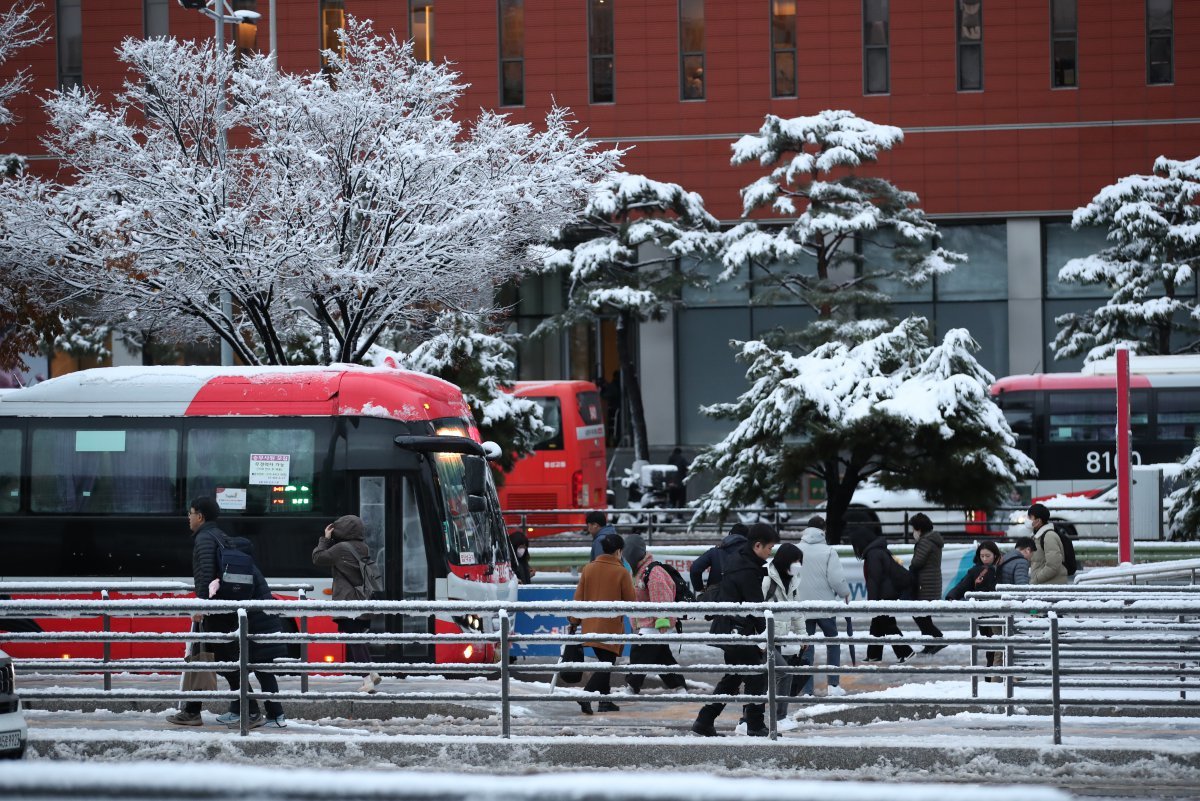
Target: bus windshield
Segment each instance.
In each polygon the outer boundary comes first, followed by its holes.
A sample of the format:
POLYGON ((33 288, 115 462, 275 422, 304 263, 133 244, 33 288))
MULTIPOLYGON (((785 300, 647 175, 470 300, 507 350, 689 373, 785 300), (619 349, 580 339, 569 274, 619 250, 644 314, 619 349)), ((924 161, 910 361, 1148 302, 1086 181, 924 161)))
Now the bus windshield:
POLYGON ((500 536, 504 530, 498 514, 499 506, 492 483, 488 481, 484 509, 471 511, 469 494, 466 485, 466 466, 464 460, 480 458, 452 453, 433 453, 432 460, 436 470, 439 493, 446 512, 442 524, 447 554, 451 563, 462 566, 494 564, 502 551, 500 536))

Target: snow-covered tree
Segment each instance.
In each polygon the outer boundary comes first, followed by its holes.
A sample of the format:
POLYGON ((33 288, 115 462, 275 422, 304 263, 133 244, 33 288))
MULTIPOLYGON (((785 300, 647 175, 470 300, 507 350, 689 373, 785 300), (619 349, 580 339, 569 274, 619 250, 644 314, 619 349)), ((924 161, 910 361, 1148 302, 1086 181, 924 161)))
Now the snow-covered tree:
POLYGON ((1058 359, 1082 355, 1089 362, 1111 357, 1120 346, 1128 347, 1133 354, 1161 355, 1200 351, 1200 313, 1193 290, 1179 291, 1195 276, 1200 257, 1200 157, 1184 161, 1159 157, 1154 164, 1153 174, 1127 176, 1100 191, 1089 204, 1074 211, 1072 227, 1101 226, 1107 229, 1109 246, 1095 254, 1071 260, 1058 271, 1060 282, 1105 286, 1113 294, 1101 307, 1085 312, 1060 315, 1055 322, 1060 327, 1053 344, 1058 359))
POLYGON ((599 318, 615 318, 622 393, 630 411, 633 448, 637 459, 649 460, 649 443, 633 344, 636 323, 662 319, 677 299, 684 284, 703 285, 707 280, 693 267, 681 262, 681 257, 714 252, 719 222, 705 210, 702 198, 676 184, 660 182, 638 175, 614 172, 595 186, 581 221, 563 234, 578 242, 572 247, 564 247, 547 255, 543 265, 548 271, 566 270, 568 285, 568 306, 564 313, 549 321, 542 331, 599 318))
POLYGON ((1198 447, 1184 460, 1179 479, 1180 487, 1170 494, 1170 505, 1168 509, 1168 517, 1173 540, 1193 540, 1200 539, 1200 447, 1198 447))
POLYGON ((738 225, 724 235, 722 280, 753 279, 756 298, 798 301, 817 315, 814 324, 781 340, 811 346, 835 340, 857 342, 887 328, 886 309, 891 297, 879 290, 878 281, 889 279, 915 286, 952 269, 966 257, 936 246, 937 229, 918 206, 917 194, 899 189, 883 178, 857 174, 856 170, 903 142, 900 128, 872 123, 848 111, 826 110, 812 116, 785 119, 768 114, 758 134, 745 136, 733 145, 733 165, 755 162, 772 170, 741 190, 745 216, 767 209, 785 219, 774 226, 761 218, 738 225), (865 259, 862 249, 876 250, 880 258, 865 259))
MULTIPOLYGON (((478 425, 483 439, 494 441, 501 447, 502 455, 498 462, 504 474, 510 472, 518 459, 533 452, 538 443, 554 432, 542 422, 541 407, 532 399, 516 397, 509 391, 516 378, 514 336, 489 329, 479 316, 448 312, 440 315, 422 341, 410 350, 388 350, 377 345, 369 352, 367 361, 374 364, 395 366, 435 375, 460 387, 478 425)), ((503 473, 496 475, 499 482, 503 480, 503 473)))
POLYGON ((751 387, 734 402, 705 407, 705 414, 738 421, 732 433, 693 462, 693 472, 704 469, 721 478, 697 503, 697 518, 725 515, 729 510, 765 498, 782 498, 789 488, 797 488, 806 473, 826 482, 828 531, 831 542, 839 542, 847 509, 856 487, 870 477, 886 488, 916 488, 933 501, 952 507, 991 507, 1020 477, 1037 473, 1034 463, 1020 451, 1004 415, 990 398, 989 385, 994 379, 972 356, 978 347, 965 329, 950 330, 939 345, 930 345, 925 319, 913 317, 858 345, 830 342, 800 357, 758 341, 737 343, 751 387))
POLYGON ((294 351, 287 342, 308 337, 323 323, 335 343, 333 361, 360 362, 381 332, 408 324, 423 325, 445 309, 468 312, 489 309, 494 289, 535 264, 529 249, 577 217, 590 186, 615 166, 617 153, 599 150, 574 131, 567 111, 551 110, 540 130, 485 111, 468 126, 454 119, 463 86, 448 66, 416 60, 409 43, 374 34, 368 21, 349 20, 339 49, 324 54, 336 75, 336 87, 323 74, 280 74, 267 54, 239 59, 235 71, 233 49, 168 39, 127 39, 118 52, 132 74, 111 106, 89 91, 55 93, 47 103, 50 125, 46 146, 72 177, 62 182, 26 179, 8 182, 0 206, 16 247, 43 270, 100 297, 114 316, 132 315, 176 340, 218 335, 246 363, 286 363, 294 351), (227 83, 230 102, 222 113, 217 102, 227 83))
MULTIPOLYGON (((46 25, 34 19, 33 14, 39 7, 38 3, 17 1, 12 7, 0 13, 0 65, 10 60, 19 50, 43 40, 46 35, 46 25)), ((15 119, 9 107, 12 100, 28 88, 30 77, 28 70, 22 69, 9 77, 0 81, 0 126, 11 124, 15 119)))

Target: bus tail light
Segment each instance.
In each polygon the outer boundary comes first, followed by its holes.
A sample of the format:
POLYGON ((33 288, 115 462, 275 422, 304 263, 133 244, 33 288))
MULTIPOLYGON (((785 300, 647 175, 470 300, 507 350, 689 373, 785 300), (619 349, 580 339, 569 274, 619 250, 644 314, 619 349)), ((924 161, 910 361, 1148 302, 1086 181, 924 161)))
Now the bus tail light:
POLYGON ((588 504, 588 496, 587 489, 583 482, 583 474, 582 470, 577 470, 572 473, 571 484, 571 495, 573 504, 578 508, 585 508, 588 504))
POLYGON ((474 651, 474 645, 467 645, 463 650, 463 660, 470 660, 473 655, 474 651))

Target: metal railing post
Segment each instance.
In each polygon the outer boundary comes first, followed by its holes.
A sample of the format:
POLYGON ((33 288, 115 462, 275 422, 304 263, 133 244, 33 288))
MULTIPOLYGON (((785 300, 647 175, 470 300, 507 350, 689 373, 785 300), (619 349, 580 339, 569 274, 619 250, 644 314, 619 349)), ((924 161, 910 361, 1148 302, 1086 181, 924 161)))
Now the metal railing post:
MULTIPOLYGON (((299 632, 304 635, 300 645, 300 650, 301 662, 307 664, 309 660, 308 619, 307 615, 301 615, 299 625, 299 632)), ((300 678, 300 689, 301 693, 307 693, 309 690, 309 681, 310 675, 308 670, 304 669, 301 673, 300 678)), ((302 602, 307 600, 306 591, 304 588, 300 588, 298 594, 298 600, 302 602)))
POLYGON ((510 707, 510 666, 509 662, 511 625, 509 616, 506 610, 501 609, 499 613, 500 625, 500 639, 501 715, 502 737, 508 739, 511 734, 510 707))
MULTIPOLYGON (((1004 654, 1004 666, 1011 669, 1015 661, 1015 646, 1010 642, 1006 643, 1004 654)), ((1010 701, 1014 698, 1015 676, 1009 672, 1005 677, 1005 691, 1006 699, 1010 701)), ((1006 639, 1011 640, 1015 633, 1015 618, 1009 614, 1005 619, 1004 631, 1006 639)), ((1010 702, 1006 707, 1006 716, 1012 716, 1014 712, 1013 706, 1010 702)))
POLYGON ((1053 722, 1053 741, 1055 745, 1061 745, 1062 741, 1061 732, 1061 713, 1060 658, 1059 627, 1059 619, 1056 612, 1049 611, 1049 624, 1051 659, 1051 691, 1053 722))
POLYGON ((245 608, 238 608, 238 652, 239 664, 238 668, 239 678, 239 727, 241 736, 247 736, 249 732, 249 698, 248 694, 249 678, 248 664, 249 660, 248 617, 245 608))
POLYGON ((976 642, 978 635, 979 626, 976 618, 971 618, 970 623, 969 632, 971 643, 969 647, 970 652, 971 682, 971 698, 978 698, 978 676, 976 669, 978 666, 978 658, 976 642))
MULTIPOLYGON (((767 718, 770 740, 777 739, 776 693, 775 632, 775 619, 772 611, 766 610, 764 614, 766 626, 766 644, 767 704, 767 718)), ((751 724, 748 716, 747 727, 751 724)))
MULTIPOLYGON (((108 669, 111 656, 111 642, 106 638, 102 647, 102 660, 105 666, 103 677, 103 687, 106 692, 111 691, 112 687, 112 672, 108 669)), ((107 634, 111 633, 111 616, 106 612, 102 616, 103 631, 107 634)), ((105 589, 101 591, 101 601, 109 601, 109 591, 105 589)))

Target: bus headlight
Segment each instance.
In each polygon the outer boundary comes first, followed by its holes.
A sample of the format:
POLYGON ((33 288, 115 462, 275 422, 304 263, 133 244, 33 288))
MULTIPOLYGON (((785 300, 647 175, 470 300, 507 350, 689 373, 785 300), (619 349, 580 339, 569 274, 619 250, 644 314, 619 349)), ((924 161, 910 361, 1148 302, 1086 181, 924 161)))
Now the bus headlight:
POLYGON ((470 629, 481 633, 483 629, 483 623, 482 618, 473 614, 462 616, 457 616, 454 618, 457 623, 465 629, 470 629))

